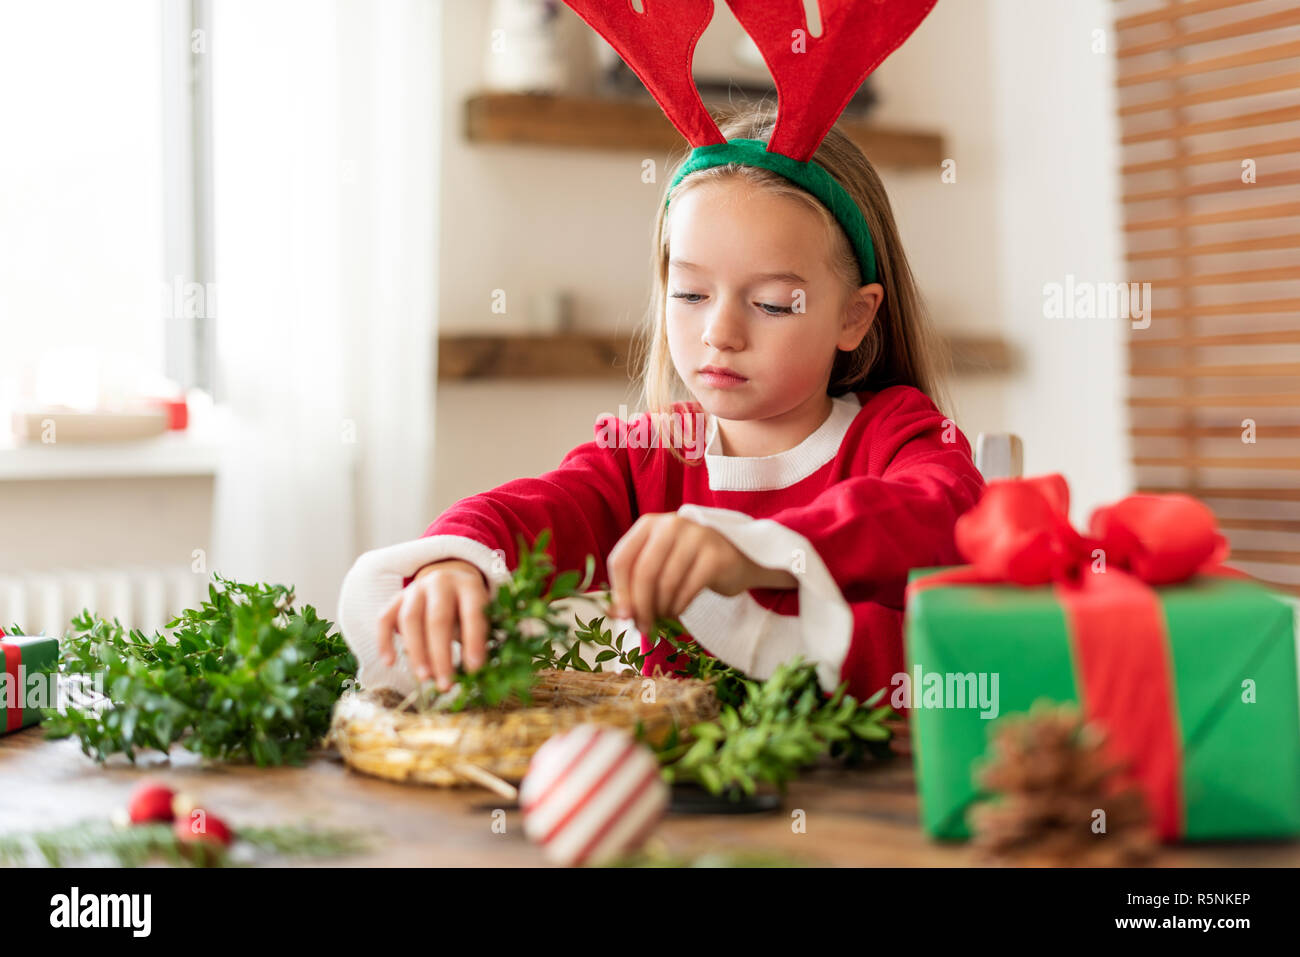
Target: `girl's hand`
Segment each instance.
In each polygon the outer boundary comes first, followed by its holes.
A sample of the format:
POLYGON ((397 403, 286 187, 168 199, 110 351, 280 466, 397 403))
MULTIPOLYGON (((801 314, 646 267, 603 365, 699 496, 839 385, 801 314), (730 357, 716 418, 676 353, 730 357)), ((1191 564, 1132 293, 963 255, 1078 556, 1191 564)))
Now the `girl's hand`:
POLYGON ((395 597, 379 618, 378 647, 384 664, 392 666, 396 660, 393 639, 394 627, 400 635, 407 662, 419 680, 426 680, 432 675, 441 691, 449 691, 455 671, 451 650, 453 639, 462 642, 462 664, 466 672, 476 671, 485 662, 489 623, 485 611, 489 598, 486 579, 477 567, 461 560, 443 560, 423 567, 416 574, 413 581, 395 597))
POLYGON ((727 597, 758 587, 789 588, 798 586, 792 573, 755 564, 718 532, 672 513, 654 513, 641 516, 611 550, 607 563, 611 581, 613 615, 633 619, 642 635, 650 635, 657 617, 677 617, 705 587, 727 597))

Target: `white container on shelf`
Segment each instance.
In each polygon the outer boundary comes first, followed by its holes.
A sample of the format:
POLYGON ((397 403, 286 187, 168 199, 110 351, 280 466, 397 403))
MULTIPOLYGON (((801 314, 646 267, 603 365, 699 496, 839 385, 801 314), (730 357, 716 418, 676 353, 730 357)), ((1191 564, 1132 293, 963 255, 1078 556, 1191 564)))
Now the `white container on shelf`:
POLYGON ((23 443, 52 445, 69 442, 108 442, 132 440, 161 435, 168 431, 168 415, 165 409, 146 409, 99 412, 52 408, 18 410, 13 417, 14 438, 23 443))
POLYGON ((561 38, 559 0, 492 0, 483 80, 489 90, 504 92, 535 93, 559 93, 567 84, 567 73, 561 38))
POLYGON ((573 296, 566 290, 552 290, 535 294, 530 298, 527 325, 527 331, 532 334, 551 335, 572 331, 573 296))

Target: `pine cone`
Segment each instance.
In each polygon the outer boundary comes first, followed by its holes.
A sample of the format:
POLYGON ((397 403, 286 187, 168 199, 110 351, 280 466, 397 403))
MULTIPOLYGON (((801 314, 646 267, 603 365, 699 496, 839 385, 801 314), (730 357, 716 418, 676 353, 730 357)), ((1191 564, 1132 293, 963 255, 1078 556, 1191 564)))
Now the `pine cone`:
POLYGON ((1036 866, 1133 866, 1147 863, 1155 853, 1156 842, 1142 794, 1125 782, 1125 767, 1106 758, 1104 732, 1084 723, 1076 707, 1039 702, 1027 714, 1006 716, 999 724, 992 743, 991 758, 976 774, 979 787, 994 794, 992 800, 972 808, 970 818, 975 844, 987 862, 1036 866), (1105 812, 1103 832, 1093 831, 1098 809, 1105 812))

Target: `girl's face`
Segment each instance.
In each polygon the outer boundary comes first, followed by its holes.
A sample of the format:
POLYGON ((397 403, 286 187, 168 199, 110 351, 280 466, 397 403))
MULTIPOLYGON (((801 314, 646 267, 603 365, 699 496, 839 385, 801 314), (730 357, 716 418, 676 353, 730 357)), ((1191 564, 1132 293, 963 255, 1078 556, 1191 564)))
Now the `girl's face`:
POLYGON ((701 407, 722 420, 787 420, 805 410, 816 428, 829 409, 826 392, 837 349, 854 350, 867 331, 884 290, 878 283, 851 290, 830 270, 828 237, 818 215, 796 200, 755 188, 741 180, 733 179, 696 186, 674 200, 670 208, 668 288, 666 306, 667 340, 676 370, 701 407))

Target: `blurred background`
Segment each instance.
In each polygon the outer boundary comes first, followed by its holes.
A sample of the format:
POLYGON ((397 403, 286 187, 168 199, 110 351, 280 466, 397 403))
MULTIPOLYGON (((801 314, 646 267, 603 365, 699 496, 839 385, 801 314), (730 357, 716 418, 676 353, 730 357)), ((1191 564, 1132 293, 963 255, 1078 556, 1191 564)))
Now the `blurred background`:
MULTIPOLYGON (((666 171, 687 147, 613 52, 562 3, 538 0, 0 0, 0 184, 0 622, 56 632, 82 606, 151 629, 204 592, 209 574, 286 583, 332 618, 342 577, 359 552, 419 536, 431 518, 460 497, 555 466, 603 413, 636 410, 626 348, 649 299, 649 238, 666 171)), ((1300 582, 1300 10, 1281 0, 944 0, 869 80, 840 121, 882 172, 921 289, 957 360, 950 413, 967 435, 1010 432, 1023 438, 1025 473, 1063 472, 1073 486, 1073 519, 1136 488, 1193 491, 1217 509, 1243 569, 1291 588, 1300 582), (1123 283, 1151 283, 1147 318, 1106 313, 1100 299, 1123 283)), ((724 3, 719 3, 693 63, 706 104, 773 94, 767 72, 724 3)))

